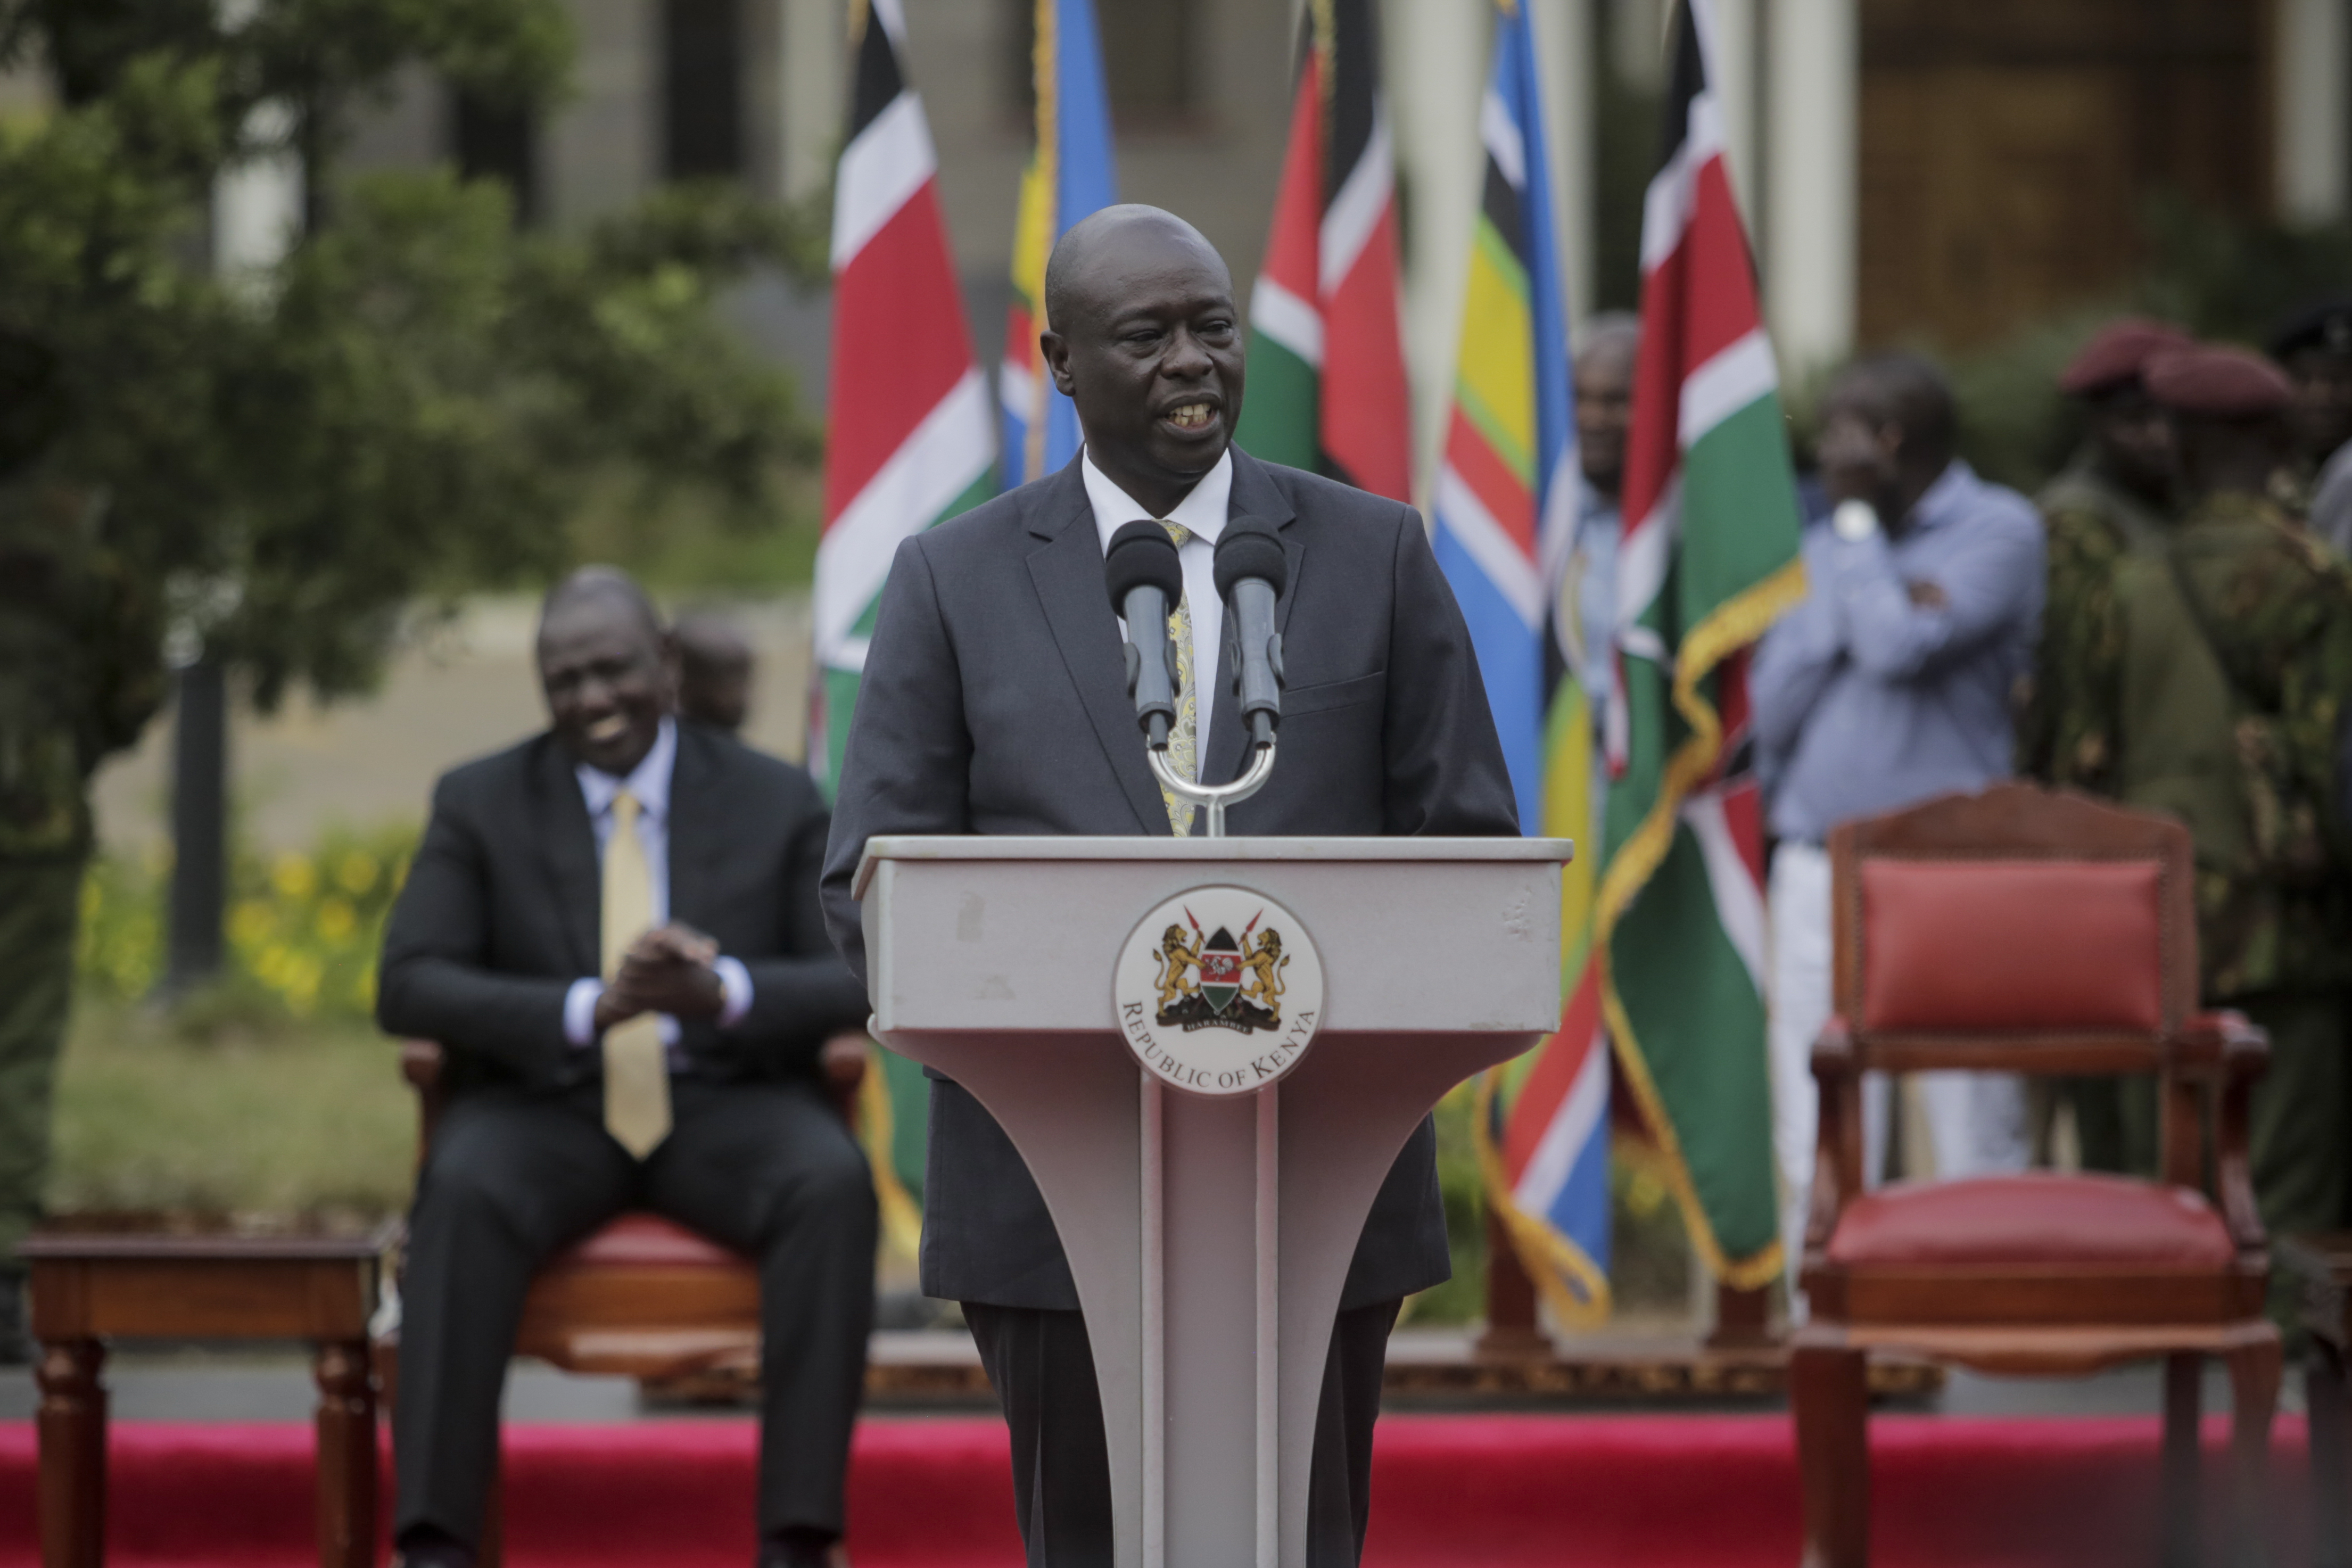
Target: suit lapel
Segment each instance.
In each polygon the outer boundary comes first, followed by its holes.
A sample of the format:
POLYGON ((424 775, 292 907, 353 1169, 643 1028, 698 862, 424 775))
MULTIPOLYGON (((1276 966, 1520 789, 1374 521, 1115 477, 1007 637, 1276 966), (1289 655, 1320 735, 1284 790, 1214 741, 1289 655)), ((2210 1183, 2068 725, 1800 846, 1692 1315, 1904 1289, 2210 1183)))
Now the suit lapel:
POLYGON ((593 831, 572 761, 551 735, 541 739, 539 763, 533 773, 538 809, 534 812, 541 851, 577 974, 601 974, 601 879, 593 831))
MULTIPOLYGON (((1303 547, 1290 525, 1297 514, 1264 465, 1237 447, 1232 449, 1234 474, 1228 520, 1249 517, 1275 525, 1280 531, 1289 578, 1276 602, 1276 631, 1286 637, 1302 572, 1303 547)), ((1249 756, 1234 686, 1230 635, 1220 641, 1214 683, 1211 689, 1213 755, 1203 760, 1203 782, 1213 785, 1230 783, 1239 776, 1249 756)))
POLYGON ((669 795, 667 818, 668 904, 669 917, 709 932, 709 897, 716 841, 710 830, 716 814, 709 807, 719 763, 709 741, 680 721, 669 795))
POLYGON ((1110 611, 1104 559, 1079 467, 1076 458, 1045 486, 1029 510, 1028 531, 1045 542, 1026 557, 1040 603, 1076 691, 1143 833, 1165 835, 1169 832, 1165 805, 1145 757, 1145 748, 1125 686, 1125 662, 1116 617, 1110 611))

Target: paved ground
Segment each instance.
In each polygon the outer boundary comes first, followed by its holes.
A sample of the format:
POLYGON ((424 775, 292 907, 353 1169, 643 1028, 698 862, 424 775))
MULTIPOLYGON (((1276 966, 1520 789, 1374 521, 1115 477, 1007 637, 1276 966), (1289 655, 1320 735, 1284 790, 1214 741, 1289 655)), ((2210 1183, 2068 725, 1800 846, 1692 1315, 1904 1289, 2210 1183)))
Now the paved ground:
MULTIPOLYGON (((127 1420, 296 1421, 310 1418, 317 1399, 305 1356, 291 1351, 124 1352, 111 1360, 108 1376, 114 1416, 127 1420)), ((2119 1369, 2082 1380, 1994 1379, 1955 1371, 1940 1397, 1923 1408, 1942 1415, 1977 1416, 2157 1415, 2162 1405, 2158 1371, 2154 1365, 2119 1369)), ((634 1384, 627 1379, 571 1376, 539 1365, 518 1365, 509 1373, 505 1407, 508 1419, 523 1422, 614 1422, 646 1418, 700 1418, 705 1411, 642 1408, 634 1384)), ((29 1419, 37 1397, 26 1368, 0 1368, 0 1422, 29 1419)), ((2210 1415, 2230 1409, 2228 1384, 2218 1367, 2209 1363, 2203 1407, 2210 1415)), ((2290 1375, 2283 1390, 2282 1409, 2301 1411, 2300 1378, 2290 1375)))
MULTIPOLYGON (((320 710, 299 694, 270 719, 241 710, 231 721, 232 795, 255 842, 272 847, 305 847, 330 822, 369 825, 389 819, 422 820, 434 777, 456 762, 498 749, 544 726, 544 713, 530 658, 537 602, 523 597, 470 600, 455 622, 416 638, 395 658, 377 695, 320 710)), ((794 759, 802 758, 809 659, 807 597, 798 595, 728 606, 760 658, 754 709, 745 734, 753 744, 794 759)), ((151 726, 140 747, 106 765, 97 780, 96 801, 102 841, 113 848, 139 847, 163 840, 173 731, 168 712, 151 726)))

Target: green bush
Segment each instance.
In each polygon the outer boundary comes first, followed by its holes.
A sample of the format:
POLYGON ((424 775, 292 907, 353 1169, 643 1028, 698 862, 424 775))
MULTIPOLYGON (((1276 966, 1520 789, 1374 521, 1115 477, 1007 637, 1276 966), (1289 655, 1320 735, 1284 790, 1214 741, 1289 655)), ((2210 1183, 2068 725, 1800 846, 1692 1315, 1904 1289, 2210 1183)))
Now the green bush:
MULTIPOLYGON (((184 1026, 205 1034, 222 1014, 254 1008, 285 1016, 363 1022, 372 1017, 383 929, 416 845, 415 826, 390 823, 367 829, 331 828, 307 851, 239 849, 233 857, 226 924, 227 971, 215 989, 183 1003, 184 1026)), ((84 994, 106 1001, 135 1001, 151 994, 163 973, 170 854, 158 850, 138 855, 104 853, 94 860, 83 887, 77 975, 84 994)))

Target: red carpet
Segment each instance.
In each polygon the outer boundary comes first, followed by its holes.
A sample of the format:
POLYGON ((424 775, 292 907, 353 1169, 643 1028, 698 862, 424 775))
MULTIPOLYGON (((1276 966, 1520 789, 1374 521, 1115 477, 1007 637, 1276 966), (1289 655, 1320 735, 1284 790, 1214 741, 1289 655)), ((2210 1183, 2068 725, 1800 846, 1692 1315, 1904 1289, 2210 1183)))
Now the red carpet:
MULTIPOLYGON (((1786 1416, 1399 1415, 1381 1422, 1369 1563, 1372 1568, 1559 1568, 1640 1563, 1645 1568, 1790 1568, 1798 1553, 1796 1476, 1786 1416)), ((1887 1416, 1874 1423, 1877 1557, 1882 1568, 2145 1568, 2155 1562, 2157 1428, 2153 1420, 1981 1420, 1887 1416)), ((509 1428, 509 1560, 515 1568, 750 1568, 753 1429, 741 1420, 509 1428)), ((307 1426, 122 1424, 113 1436, 110 1561, 117 1568, 289 1568, 312 1562, 307 1426)), ((859 1568, 1019 1568, 1004 1436, 992 1419, 869 1420, 858 1436, 850 1539, 859 1568)), ((34 1568, 34 1439, 29 1423, 0 1424, 0 1568, 34 1568)), ((2305 1462, 2302 1423, 2280 1421, 2273 1515, 2284 1561, 2301 1561, 2305 1462)), ((2208 1424, 2209 1476, 2218 1475, 2221 1426, 2208 1424)))

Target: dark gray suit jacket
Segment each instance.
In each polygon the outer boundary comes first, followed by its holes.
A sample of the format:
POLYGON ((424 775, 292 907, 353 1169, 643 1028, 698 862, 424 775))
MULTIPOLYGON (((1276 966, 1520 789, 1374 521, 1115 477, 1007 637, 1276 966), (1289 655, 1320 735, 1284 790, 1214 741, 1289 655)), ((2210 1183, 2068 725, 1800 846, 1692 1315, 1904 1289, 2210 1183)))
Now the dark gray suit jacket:
MULTIPOLYGON (((866 952, 850 881, 868 836, 897 834, 1165 836, 1171 830, 1125 689, 1121 639, 1078 462, 902 543, 887 581, 856 701, 824 879, 824 913, 835 942, 862 978, 866 952)), ((1230 512, 1278 526, 1290 571, 1276 609, 1287 671, 1277 764, 1265 790, 1229 813, 1228 831, 1242 835, 1507 836, 1517 833, 1513 795, 1467 631, 1412 508, 1294 469, 1262 463, 1236 449, 1230 512)), ((950 1081, 933 1082, 921 1275, 928 1294, 1005 1306, 1076 1310, 1076 1289, 1043 1201, 1010 1142, 979 1103, 950 1081)), ((1380 1194, 1349 1274, 1344 1308, 1392 1298, 1443 1281, 1450 1272, 1431 1125, 1422 1124, 1380 1194)), ((1221 658, 1204 778, 1229 782, 1246 762, 1246 737, 1221 658)))
MULTIPOLYGON (((388 1033, 436 1039, 451 1049, 458 1085, 500 1080, 553 1089, 598 1075, 602 1053, 571 1047, 563 1037, 562 1003, 572 982, 599 973, 601 880, 595 839, 571 756, 546 732, 504 752, 454 768, 436 784, 428 827, 386 929, 377 1016, 388 1033)), ((671 915, 709 934, 749 972, 753 1005, 730 1029, 689 1019, 680 1037, 696 1072, 720 1079, 814 1078, 817 1052, 829 1034, 860 1026, 868 1014, 862 984, 846 972, 824 932, 816 891, 828 822, 822 798, 805 772, 681 720, 671 789, 668 847, 671 915)))

